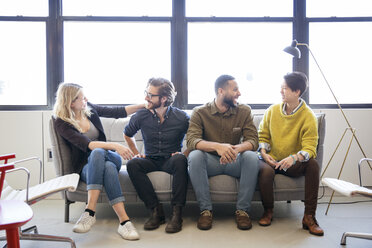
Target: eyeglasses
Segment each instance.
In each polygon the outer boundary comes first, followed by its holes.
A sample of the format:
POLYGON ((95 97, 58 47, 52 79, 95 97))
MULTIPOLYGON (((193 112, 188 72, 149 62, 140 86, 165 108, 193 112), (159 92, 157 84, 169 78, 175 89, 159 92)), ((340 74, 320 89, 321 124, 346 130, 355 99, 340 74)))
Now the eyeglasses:
POLYGON ((150 99, 152 99, 152 97, 159 96, 160 98, 161 95, 156 94, 152 94, 148 92, 145 90, 144 93, 144 95, 150 99))

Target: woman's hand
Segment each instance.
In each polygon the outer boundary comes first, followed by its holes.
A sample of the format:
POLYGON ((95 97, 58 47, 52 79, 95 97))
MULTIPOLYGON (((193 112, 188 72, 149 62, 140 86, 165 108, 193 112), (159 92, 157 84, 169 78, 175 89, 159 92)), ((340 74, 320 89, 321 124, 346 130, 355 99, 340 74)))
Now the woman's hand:
POLYGON ((116 149, 115 149, 117 153, 119 153, 124 159, 129 160, 134 156, 134 155, 130 149, 120 144, 117 144, 116 149))
POLYGON ((291 167, 295 163, 295 159, 293 157, 289 156, 285 158, 280 161, 275 168, 276 169, 278 168, 282 170, 286 170, 291 167))
POLYGON ((278 164, 279 163, 268 154, 264 153, 261 152, 261 155, 265 162, 269 165, 275 168, 276 169, 278 164))

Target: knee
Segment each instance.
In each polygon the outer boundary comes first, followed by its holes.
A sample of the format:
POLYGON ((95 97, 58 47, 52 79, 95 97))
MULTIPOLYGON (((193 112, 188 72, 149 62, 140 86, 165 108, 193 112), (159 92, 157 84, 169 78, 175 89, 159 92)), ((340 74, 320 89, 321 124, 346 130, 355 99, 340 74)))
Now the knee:
POLYGON ((256 153, 251 151, 246 151, 240 154, 240 155, 242 158, 243 166, 247 166, 253 169, 259 170, 259 162, 258 157, 256 153))
POLYGON ((189 164, 197 162, 203 159, 205 152, 204 152, 200 150, 195 150, 191 151, 188 157, 188 162, 189 164))
POLYGON ((188 157, 188 161, 189 169, 192 170, 199 168, 200 168, 205 164, 204 162, 205 152, 198 150, 193 150, 189 155, 188 157))
POLYGON ((262 182, 263 179, 272 178, 272 180, 275 176, 275 170, 269 165, 262 161, 259 161, 259 177, 262 182))
POLYGON ((129 160, 126 165, 128 173, 133 173, 140 170, 140 166, 138 165, 140 165, 138 160, 139 160, 138 158, 134 158, 130 160, 129 160))
POLYGON ((107 151, 107 160, 112 162, 113 163, 118 167, 120 167, 122 164, 121 156, 116 152, 111 151, 107 151))
POLYGON ((320 173, 319 166, 316 160, 312 158, 312 159, 309 160, 307 166, 306 165, 306 170, 317 175, 320 173))
POLYGON ((101 148, 96 148, 91 151, 90 158, 95 160, 100 159, 105 159, 105 158, 107 151, 105 149, 101 148))
POLYGON ((188 166, 188 162, 186 157, 182 154, 177 154, 173 156, 174 162, 174 166, 176 170, 186 170, 187 166, 188 166))

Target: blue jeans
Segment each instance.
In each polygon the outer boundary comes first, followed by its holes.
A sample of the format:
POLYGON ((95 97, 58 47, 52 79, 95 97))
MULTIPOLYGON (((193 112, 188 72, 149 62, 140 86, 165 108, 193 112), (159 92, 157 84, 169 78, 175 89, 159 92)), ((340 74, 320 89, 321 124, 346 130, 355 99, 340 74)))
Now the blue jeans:
POLYGON ((208 178, 214 176, 223 174, 231 176, 239 179, 239 186, 237 204, 236 206, 237 210, 243 210, 249 212, 251 207, 251 202, 256 186, 259 169, 259 161, 255 152, 247 151, 239 154, 235 162, 227 164, 219 164, 220 157, 209 153, 198 150, 195 150, 190 153, 188 158, 190 178, 194 189, 199 206, 201 211, 206 210, 212 210, 212 204, 210 195, 208 178))
POLYGON ((121 166, 121 159, 120 155, 113 151, 107 150, 100 148, 98 148, 93 150, 88 158, 88 162, 83 168, 81 174, 81 180, 87 184, 87 190, 100 190, 104 187, 108 197, 110 206, 119 202, 123 202, 125 199, 122 192, 119 180, 119 173, 121 166))

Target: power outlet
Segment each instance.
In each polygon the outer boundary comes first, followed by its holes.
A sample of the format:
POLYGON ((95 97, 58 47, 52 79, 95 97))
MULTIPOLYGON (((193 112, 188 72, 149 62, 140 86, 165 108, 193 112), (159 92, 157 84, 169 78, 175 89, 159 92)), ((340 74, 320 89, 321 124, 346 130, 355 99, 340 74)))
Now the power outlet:
POLYGON ((53 160, 53 154, 51 148, 48 148, 47 151, 47 160, 48 162, 52 162, 53 160))

